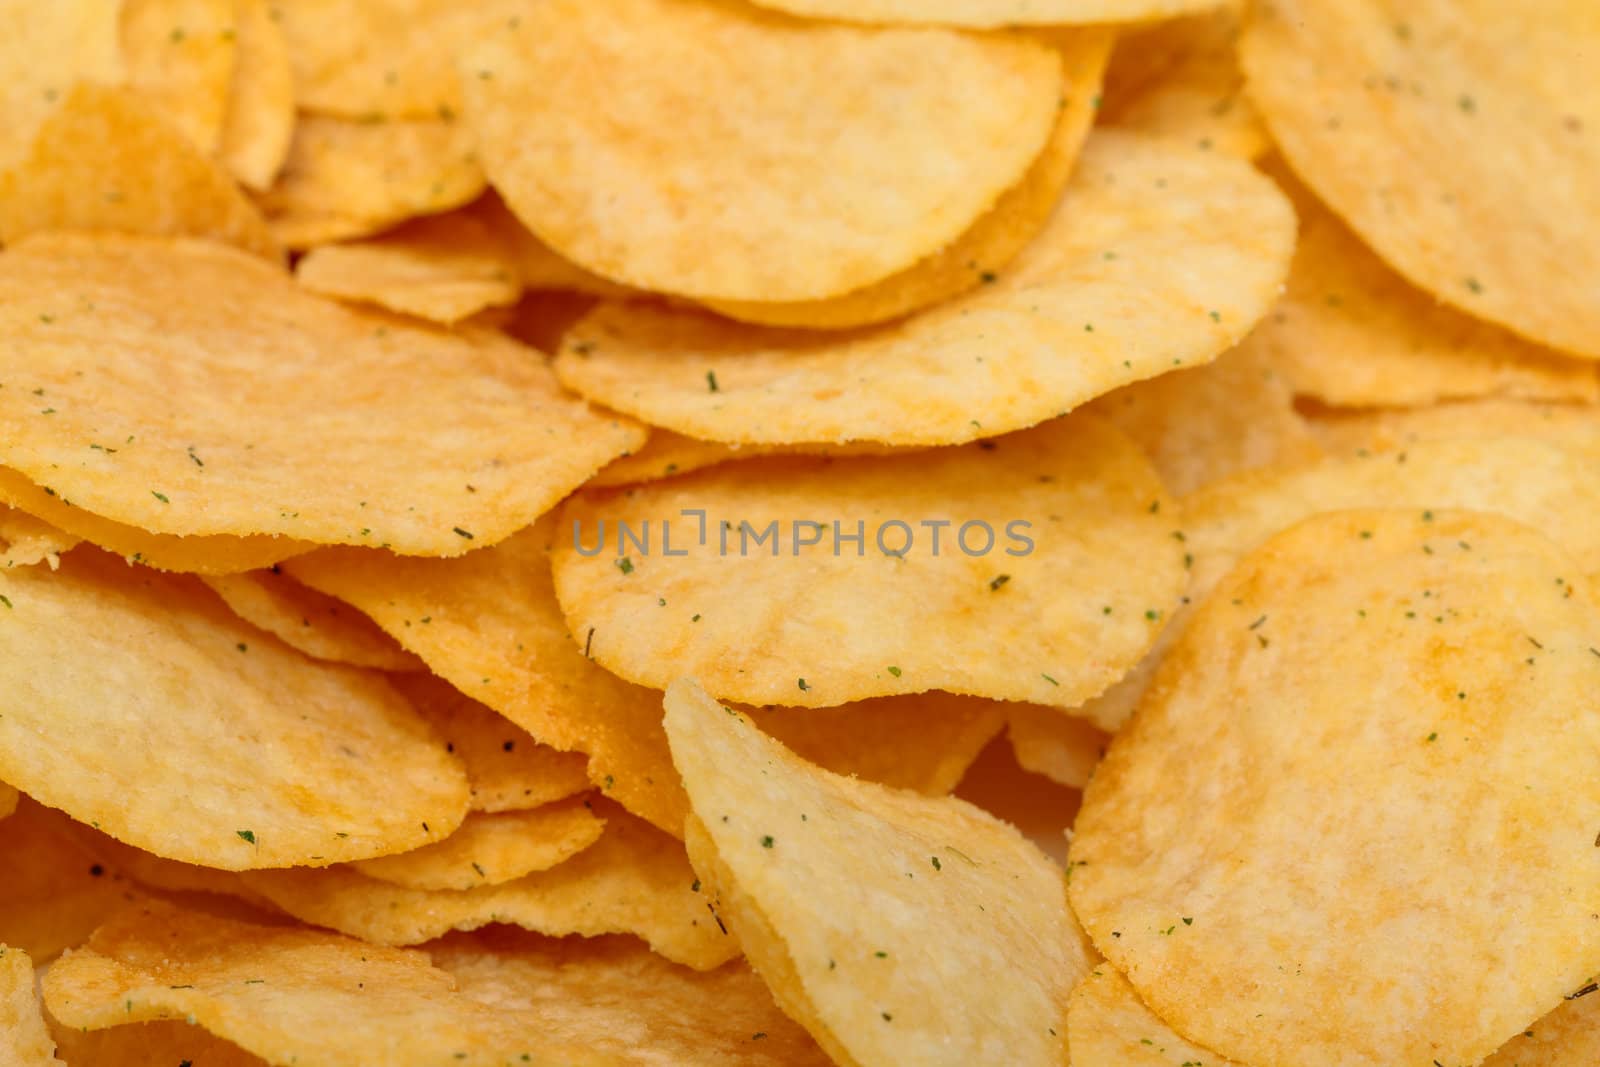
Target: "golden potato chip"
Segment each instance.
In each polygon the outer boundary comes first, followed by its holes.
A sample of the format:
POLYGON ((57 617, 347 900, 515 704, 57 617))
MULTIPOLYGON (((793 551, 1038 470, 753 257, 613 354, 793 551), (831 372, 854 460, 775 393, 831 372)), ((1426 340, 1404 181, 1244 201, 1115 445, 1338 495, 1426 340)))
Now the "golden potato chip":
POLYGON ((1073 992, 1068 1011, 1068 1028, 1073 1067, 1175 1067, 1180 1064, 1190 1067, 1239 1067, 1231 1062, 1182 1038, 1146 1007, 1124 977, 1104 963, 1092 971, 1073 992))
POLYGON ((54 1024, 51 1029, 59 1055, 68 1065, 86 1064, 95 1067, 150 1067, 154 1065, 181 1065, 185 1062, 202 1067, 271 1067, 266 1061, 199 1027, 182 1021, 165 1021, 116 1026, 102 1030, 86 1030, 54 1024))
POLYGON ((1501 1050, 1484 1061, 1483 1067, 1583 1067, 1600 1061, 1600 999, 1593 996, 1593 988, 1590 992, 1571 998, 1508 1042, 1501 1050))
POLYGON ((701 971, 718 967, 739 954, 738 942, 722 930, 698 885, 681 842, 613 806, 602 808, 607 825, 598 842, 562 863, 505 883, 464 890, 418 890, 390 884, 342 867, 250 872, 246 883, 298 919, 384 945, 418 944, 454 930, 472 930, 493 923, 505 923, 556 936, 626 933, 640 937, 662 956, 701 971))
POLYGON ((798 301, 836 296, 892 275, 956 239, 1018 181, 1044 147, 1056 115, 1062 63, 1053 49, 1021 35, 973 35, 938 29, 876 28, 801 22, 710 0, 548 0, 467 52, 461 64, 465 110, 494 186, 529 229, 565 257, 602 276, 638 287, 704 299, 798 301), (627 71, 626 91, 616 90, 615 72, 627 71))
POLYGON ((1288 201, 1246 163, 1127 134, 1106 133, 1089 140, 1062 204, 1043 232, 989 285, 903 321, 856 333, 830 335, 757 329, 698 314, 644 305, 604 304, 568 332, 556 367, 565 384, 597 402, 689 436, 746 444, 870 440, 896 444, 954 444, 1032 425, 1133 381, 1210 361, 1244 336, 1274 300, 1291 256, 1294 224, 1288 201))
POLYGON ((258 198, 282 244, 294 249, 376 233, 415 216, 440 213, 470 202, 485 189, 485 181, 470 131, 461 123, 436 119, 368 122, 302 114, 295 128, 288 158, 274 185, 258 198))
POLYGON ((532 291, 568 291, 604 297, 638 295, 638 291, 600 277, 563 258, 529 231, 507 207, 498 195, 491 190, 465 211, 487 227, 514 261, 521 284, 532 291))
POLYGON ((353 301, 373 303, 390 310, 452 325, 486 308, 514 304, 522 292, 517 267, 504 242, 474 217, 460 212, 415 220, 392 232, 366 241, 341 245, 324 245, 309 252, 296 266, 296 280, 312 292, 353 301))
POLYGON ((0 1043, 0 1062, 9 1067, 47 1067, 61 1063, 55 1056, 54 1042, 47 1029, 36 990, 33 964, 26 953, 14 947, 0 945, 0 1043))
POLYGON ((239 26, 234 0, 121 0, 121 49, 126 60, 129 84, 154 104, 157 110, 205 156, 215 156, 220 150, 232 92, 239 26))
POLYGON ((796 757, 687 680, 668 690, 666 720, 672 751, 692 800, 689 845, 696 870, 718 897, 717 906, 786 1014, 800 1022, 838 1063, 984 1063, 1002 1048, 1009 1064, 1065 1062, 1065 997, 1088 969, 1086 951, 1065 904, 1065 874, 1009 826, 958 800, 920 796, 832 774, 796 757))
POLYGON ((0 820, 0 942, 22 950, 41 963, 51 960, 67 948, 81 944, 108 915, 141 894, 77 837, 68 818, 23 796, 14 813, 0 820))
POLYGON ((367 617, 344 602, 300 584, 277 569, 264 569, 235 574, 211 576, 202 579, 240 618, 313 658, 393 671, 426 671, 419 659, 402 648, 367 617))
POLYGON ((1024 770, 1043 775, 1060 784, 1074 788, 1082 788, 1103 756, 1110 739, 1106 732, 1081 719, 1065 715, 1060 710, 1017 704, 1009 713, 1007 735, 1017 762, 1024 770))
POLYGON ((1047 223, 1073 171, 1095 113, 1102 78, 1113 39, 1108 29, 1056 33, 1049 40, 1060 49, 1064 73, 1057 116, 1049 139, 1026 173, 962 234, 925 258, 876 282, 835 297, 786 303, 763 301, 706 301, 709 307, 735 319, 778 326, 844 329, 890 320, 977 287, 1010 263, 1047 223))
POLYGON ((0 355, 0 461, 80 510, 163 535, 282 535, 309 541, 387 545, 401 552, 448 555, 493 542, 530 522, 610 459, 642 441, 644 431, 601 417, 562 393, 536 354, 496 334, 457 336, 335 304, 306 293, 272 265, 223 247, 190 241, 64 234, 32 237, 0 254, 0 284, 8 293, 0 324, 9 341, 0 355))
POLYGON ((1600 219, 1600 138, 1600 95, 1594 92, 1593 54, 1600 48, 1600 9, 1586 0, 1552 0, 1510 5, 1491 0, 1334 3, 1276 0, 1256 5, 1239 47, 1250 93, 1289 164, 1378 254, 1415 285, 1468 314, 1499 323, 1536 342, 1600 359, 1600 242, 1580 220, 1600 219))
POLYGON ((1114 742, 1087 789, 1072 845, 1071 901, 1098 946, 1158 1015, 1187 1037, 1241 1062, 1360 1065, 1478 1062, 1600 972, 1600 865, 1593 834, 1600 821, 1600 717, 1593 713, 1600 673, 1600 615, 1576 561, 1532 528, 1489 513, 1350 511, 1309 520, 1266 543, 1240 564, 1185 628, 1130 725, 1114 742))
POLYGON ((196 581, 129 566, 85 547, 65 558, 58 572, 23 567, 0 573, 0 692, 0 779, 112 836, 164 857, 225 869, 338 862, 416 847, 450 834, 467 811, 467 781, 459 763, 438 745, 424 722, 377 676, 311 660, 241 623, 196 581))
POLYGON ((584 803, 573 799, 531 810, 499 813, 472 813, 453 834, 439 842, 416 850, 360 861, 352 865, 360 873, 383 882, 420 890, 460 890, 499 885, 538 871, 546 870, 584 850, 600 838, 605 823, 584 803))
POLYGON ((1218 5, 1224 0, 803 0, 801 0, 755 0, 763 6, 806 17, 889 23, 924 23, 989 28, 1001 28, 1015 25, 1126 22, 1162 18, 1218 5))
POLYGON ((0 239, 10 244, 31 233, 50 230, 99 229, 156 235, 209 237, 273 259, 280 254, 263 218, 216 162, 200 152, 146 100, 129 90, 82 83, 71 90, 60 107, 42 124, 31 148, 0 176, 0 239))
POLYGON ((78 81, 112 84, 122 80, 124 70, 119 34, 119 16, 124 0, 56 0, 44 5, 32 0, 0 0, 0 21, 7 29, 0 37, 0 170, 26 153, 38 128, 78 81))
POLYGON ((1568 358, 1525 341, 1507 331, 1439 304, 1432 294, 1419 291, 1392 270, 1280 167, 1274 174, 1294 198, 1302 228, 1284 296, 1244 345, 1262 351, 1282 371, 1296 392, 1336 406, 1409 406, 1462 398, 1495 396, 1594 401, 1600 393, 1600 380, 1592 363, 1568 358))
POLYGON ((0 568, 35 565, 44 561, 53 569, 59 565, 59 554, 68 550, 78 543, 78 539, 26 513, 0 503, 0 568))
POLYGON ((554 555, 555 587, 574 639, 600 664, 624 678, 660 689, 679 676, 694 675, 722 700, 822 708, 873 697, 938 690, 1071 708, 1114 682, 1147 648, 1185 585, 1182 545, 1171 535, 1179 521, 1158 479, 1133 444, 1104 421, 1081 415, 1022 433, 955 449, 851 460, 775 459, 730 465, 630 490, 580 493, 561 510, 554 555))
POLYGON ((277 8, 267 0, 236 0, 238 27, 235 64, 229 105, 222 131, 220 158, 229 171, 243 184, 259 192, 269 188, 287 159, 296 121, 293 78, 287 41, 277 15, 277 8))
POLYGON ((1536 437, 1586 454, 1600 454, 1600 407, 1585 405, 1544 404, 1509 400, 1478 400, 1413 409, 1347 410, 1317 410, 1310 419, 1311 429, 1328 450, 1344 452, 1395 450, 1421 441, 1514 436, 1536 437))

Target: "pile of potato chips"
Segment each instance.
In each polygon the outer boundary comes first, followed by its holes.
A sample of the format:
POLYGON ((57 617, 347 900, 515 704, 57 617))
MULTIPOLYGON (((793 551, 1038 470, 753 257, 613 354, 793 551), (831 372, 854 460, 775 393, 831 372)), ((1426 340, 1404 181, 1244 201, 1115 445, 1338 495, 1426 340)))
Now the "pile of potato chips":
POLYGON ((1600 605, 1600 3, 1577 0, 0 0, 0 1065, 118 1067, 580 1064, 1579 1067, 1600 1060, 1600 605))

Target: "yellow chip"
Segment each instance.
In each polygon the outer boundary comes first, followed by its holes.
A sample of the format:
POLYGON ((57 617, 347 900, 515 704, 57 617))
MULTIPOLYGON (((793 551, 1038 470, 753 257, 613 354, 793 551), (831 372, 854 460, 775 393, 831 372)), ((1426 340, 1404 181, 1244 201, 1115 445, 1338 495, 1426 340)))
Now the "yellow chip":
POLYGON ((1512 1039, 1497 1053, 1484 1061, 1483 1067, 1583 1067, 1600 1061, 1600 999, 1591 992, 1570 999, 1512 1039))
POLYGON ((13 814, 0 821, 0 942, 22 950, 43 964, 66 949, 81 944, 108 915, 141 894, 75 836, 66 817, 24 797, 13 814))
POLYGON ((0 1040, 5 1043, 0 1052, 6 1067, 59 1067, 60 1063, 54 1056, 55 1046, 46 1026, 36 989, 34 967, 27 953, 17 948, 0 944, 0 1040))
POLYGON ((1118 736, 1087 789, 1072 845, 1071 901, 1098 946, 1157 1013, 1190 1038, 1243 1063, 1342 1064, 1477 1063, 1600 972, 1600 851, 1593 846, 1600 815, 1600 718, 1594 711, 1600 676, 1600 615, 1577 561, 1533 529, 1489 513, 1349 511, 1310 520, 1269 541, 1240 564, 1185 628, 1130 725, 1118 736))
POLYGON ((32 233, 52 230, 97 229, 157 235, 209 237, 273 259, 281 254, 262 216, 217 163, 200 152, 144 98, 128 90, 84 83, 75 87, 51 117, 44 121, 32 145, 0 179, 0 238, 10 244, 32 233))
POLYGON ((707 305, 724 315, 752 323, 811 328, 844 329, 890 320, 973 289, 1010 263, 1048 222, 1073 170, 1095 114, 1101 82, 1113 39, 1109 30, 1095 29, 1053 35, 1049 40, 1060 50, 1064 73, 1055 125, 1043 150, 1017 184, 1004 192, 991 210, 979 217, 966 231, 929 256, 881 280, 837 297, 788 303, 707 300, 707 305))
POLYGON ((296 265, 296 280, 310 291, 351 301, 372 303, 390 310, 452 325, 487 308, 514 304, 522 292, 516 263, 503 241, 478 220, 464 212, 415 220, 392 232, 363 242, 316 247, 296 265))
POLYGON ((0 285, 8 294, 0 319, 8 343, 0 355, 0 461, 80 510, 161 535, 280 535, 309 541, 387 545, 401 552, 450 556, 500 539, 530 522, 606 462, 642 441, 644 431, 596 415, 560 390, 536 354, 500 336, 481 332, 457 336, 337 305, 307 294, 273 266, 226 248, 189 241, 65 234, 34 237, 0 254, 0 285))
POLYGON ((1061 206, 1043 232, 991 284, 911 318, 858 333, 828 335, 759 329, 690 312, 645 305, 605 304, 568 332, 556 368, 565 384, 603 405, 690 436, 744 444, 869 440, 897 444, 953 444, 1029 426, 1133 381, 1209 362, 1242 338, 1269 307, 1287 270, 1295 223, 1288 201, 1248 164, 1128 134, 1106 132, 1090 139, 1061 206))
POLYGON ((421 849, 357 862, 352 867, 369 878, 408 888, 426 890, 462 890, 507 883, 528 874, 549 869, 584 850, 599 839, 605 824, 584 802, 570 800, 532 810, 492 814, 472 813, 450 837, 421 849))
POLYGON ((957 799, 924 797, 832 774, 797 758, 687 680, 668 690, 666 719, 674 756, 692 800, 689 845, 695 868, 718 898, 717 907, 785 1012, 800 1022, 838 1063, 970 1064, 1002 1058, 1015 1064, 1058 1064, 1065 1061, 1065 997, 1088 969, 1086 950, 1064 901, 1065 874, 1010 826, 957 799))
POLYGON ((1068 1012, 1069 1042, 1072 1054, 1072 1067, 1174 1067, 1180 1063, 1192 1067, 1240 1067, 1180 1037, 1146 1007, 1124 977, 1104 963, 1082 981, 1073 993, 1068 1012))
POLYGON ((46 563, 53 569, 59 565, 59 555, 75 546, 78 539, 26 513, 0 503, 0 569, 46 563))
POLYGON ((237 0, 238 36, 230 102, 223 126, 220 157, 227 169, 243 184, 260 192, 270 187, 288 156, 296 119, 293 80, 288 45, 277 15, 278 8, 267 0, 237 0))
POLYGON ((763 6, 806 17, 882 23, 941 24, 993 29, 1017 25, 1129 22, 1170 17, 1188 11, 1216 6, 1224 0, 803 0, 801 0, 755 0, 763 6))
POLYGON ((407 652, 367 617, 343 602, 302 585, 277 570, 256 570, 243 573, 207 577, 202 580, 241 618, 313 658, 391 671, 420 671, 426 669, 418 658, 407 652))
POLYGON ((123 0, 54 0, 46 5, 30 0, 0 0, 0 23, 8 28, 0 37, 0 169, 26 153, 38 128, 78 81, 112 84, 121 81, 124 71, 119 34, 119 16, 123 0))
POLYGON ((466 212, 487 227, 514 261, 519 280, 529 291, 565 291, 605 297, 637 295, 638 291, 600 277, 563 258, 531 233, 505 205, 498 195, 491 191, 468 208, 466 212))
POLYGON ((1586 454, 1600 454, 1600 407, 1530 403, 1508 400, 1484 400, 1440 405, 1426 408, 1364 411, 1315 411, 1310 423, 1313 431, 1330 451, 1367 452, 1397 449, 1422 441, 1513 436, 1536 437, 1586 454))
POLYGON ((250 872, 246 883, 296 918, 383 945, 419 944, 453 930, 473 930, 492 923, 507 923, 553 936, 631 934, 644 939, 657 953, 700 971, 720 966, 740 953, 737 941, 722 931, 697 884, 682 843, 613 806, 603 809, 607 825, 599 841, 561 864, 502 884, 463 890, 420 890, 391 885, 343 867, 250 872))
POLYGON ((874 697, 938 690, 1071 708, 1114 682, 1147 648, 1185 585, 1182 545, 1171 536, 1178 519, 1155 474, 1131 442, 1101 420, 1086 416, 1053 421, 1028 432, 954 449, 850 460, 776 459, 730 465, 634 489, 579 494, 562 509, 553 560, 556 590, 574 638, 600 664, 626 679, 662 689, 676 677, 691 673, 722 700, 823 707, 874 697))
POLYGON ((787 302, 828 298, 881 280, 935 252, 964 232, 1018 180, 1044 148, 1057 110, 1062 65, 1054 50, 1021 35, 973 35, 938 29, 876 29, 797 21, 711 0, 548 0, 525 11, 516 26, 485 37, 461 63, 466 110, 494 185, 527 226, 561 255, 602 276, 639 287, 705 299, 787 302), (624 91, 614 84, 617 71, 628 72, 624 91))
POLYGON ((239 25, 234 0, 121 0, 121 47, 126 60, 129 84, 154 104, 157 110, 205 156, 215 156, 222 147, 223 131, 228 117, 236 62, 239 25))
POLYGON ((1018 764, 1025 770, 1045 776, 1062 785, 1081 789, 1086 784, 1110 742, 1108 734, 1087 721, 1062 714, 1059 710, 1019 704, 1012 709, 1008 721, 1008 738, 1018 764))
POLYGON ((376 676, 311 660, 233 618, 197 581, 135 568, 85 547, 66 557, 59 572, 24 567, 0 572, 0 681, 0 778, 121 840, 162 856, 224 869, 331 863, 413 848, 449 834, 467 811, 467 782, 460 765, 438 745, 422 719, 376 676))
POLYGON ((1588 0, 1536 0, 1532 3, 1361 0, 1353 3, 1274 0, 1256 6, 1240 47, 1249 90, 1292 168, 1391 266, 1437 299, 1541 343, 1600 359, 1600 245, 1591 222, 1600 217, 1600 137, 1600 95, 1594 91, 1593 55, 1600 49, 1600 8, 1588 0))

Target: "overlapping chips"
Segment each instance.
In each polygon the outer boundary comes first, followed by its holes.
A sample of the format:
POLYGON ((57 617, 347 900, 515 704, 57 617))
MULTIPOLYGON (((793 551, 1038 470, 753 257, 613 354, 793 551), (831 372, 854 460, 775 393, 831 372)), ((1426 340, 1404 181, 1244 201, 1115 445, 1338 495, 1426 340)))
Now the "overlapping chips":
POLYGON ((59 1062, 54 1057, 54 1044, 47 1030, 35 989, 35 975, 32 963, 27 954, 15 948, 0 945, 0 1040, 4 1041, 5 1062, 16 1067, 48 1067, 59 1062))
POLYGON ((61 0, 43 6, 30 0, 4 0, 0 16, 8 31, 0 37, 0 115, 0 169, 26 153, 37 130, 79 80, 112 85, 123 78, 124 66, 119 34, 120 0, 61 0))
POLYGON ((241 618, 314 658, 391 671, 413 671, 425 669, 419 659, 407 652, 363 614, 344 603, 292 580, 279 570, 267 569, 204 578, 205 583, 241 618))

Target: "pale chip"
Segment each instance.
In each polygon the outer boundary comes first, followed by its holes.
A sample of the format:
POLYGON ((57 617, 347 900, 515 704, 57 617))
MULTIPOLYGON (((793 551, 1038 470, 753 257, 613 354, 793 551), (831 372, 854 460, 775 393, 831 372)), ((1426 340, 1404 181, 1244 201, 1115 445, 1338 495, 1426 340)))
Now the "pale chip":
POLYGON ((219 159, 241 183, 259 192, 269 188, 287 159, 296 121, 293 78, 288 45, 279 20, 277 0, 236 0, 238 25, 236 56, 229 107, 223 126, 219 159))
POLYGON ((1042 775, 1064 786, 1081 789, 1085 786, 1110 742, 1109 735, 1089 722, 1064 714, 1060 710, 1019 704, 1009 714, 1007 734, 1017 762, 1025 770, 1042 775))
POLYGON ((46 563, 53 569, 59 565, 59 555, 77 545, 79 539, 27 513, 0 503, 0 569, 46 563))
POLYGON ((881 23, 939 24, 994 29, 1019 25, 1130 22, 1159 19, 1216 6, 1225 0, 755 0, 763 6, 806 17, 881 23))
POLYGON ((426 890, 460 890, 503 884, 528 874, 549 869, 584 850, 598 840, 606 823, 581 801, 569 800, 526 811, 469 814, 460 827, 444 840, 413 851, 364 860, 351 865, 369 878, 408 888, 426 890))
POLYGON ((405 650, 368 618, 348 604, 296 582, 279 570, 265 569, 233 574, 210 576, 202 579, 240 618, 313 658, 390 671, 422 671, 426 669, 419 659, 405 650))
POLYGON ((1073 1067, 1174 1067, 1180 1063, 1192 1067, 1240 1067, 1185 1040, 1148 1009, 1125 978, 1108 964, 1100 964, 1073 992, 1068 1011, 1068 1029, 1073 1067))
POLYGON ((119 35, 119 17, 123 0, 52 0, 48 4, 32 0, 0 0, 0 21, 8 30, 0 36, 0 170, 26 153, 38 128, 80 80, 115 85, 125 74, 119 35))
POLYGON ((0 1062, 7 1067, 59 1067, 60 1061, 54 1056, 55 1046, 46 1026, 36 988, 34 967, 27 953, 17 948, 0 944, 0 1043, 0 1062))
POLYGON ((153 103, 156 108, 200 152, 209 157, 219 153, 230 104, 237 53, 238 23, 234 0, 121 0, 121 45, 130 85, 153 103))

